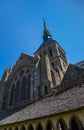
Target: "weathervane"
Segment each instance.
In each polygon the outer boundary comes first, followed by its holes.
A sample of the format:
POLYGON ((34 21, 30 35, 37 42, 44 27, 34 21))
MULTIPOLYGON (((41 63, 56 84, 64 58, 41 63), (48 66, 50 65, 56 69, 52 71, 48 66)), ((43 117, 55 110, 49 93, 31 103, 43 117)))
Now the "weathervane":
MULTIPOLYGON (((47 29, 46 24, 45 18, 43 17, 44 29, 47 29)), ((53 31, 55 29, 51 28, 50 31, 53 31)))
POLYGON ((46 25, 45 18, 43 17, 44 29, 46 29, 46 25))

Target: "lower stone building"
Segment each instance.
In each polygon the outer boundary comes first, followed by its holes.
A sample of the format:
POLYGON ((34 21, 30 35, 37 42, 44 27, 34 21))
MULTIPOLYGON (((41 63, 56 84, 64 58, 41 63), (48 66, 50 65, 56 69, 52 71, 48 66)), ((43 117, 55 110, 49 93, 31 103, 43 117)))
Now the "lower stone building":
POLYGON ((56 41, 52 39, 52 37, 49 32, 44 21, 43 42, 41 45, 34 54, 34 57, 24 54, 22 54, 16 63, 12 68, 10 67, 6 70, 5 71, 0 82, 0 130, 84 130, 84 68, 80 66, 71 64, 69 66, 68 64, 65 51, 62 48, 56 41))

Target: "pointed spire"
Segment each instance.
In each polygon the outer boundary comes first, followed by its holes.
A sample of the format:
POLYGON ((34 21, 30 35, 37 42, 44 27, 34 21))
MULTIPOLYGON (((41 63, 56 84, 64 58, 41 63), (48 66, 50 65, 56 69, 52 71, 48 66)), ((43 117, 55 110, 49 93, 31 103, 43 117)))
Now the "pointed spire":
POLYGON ((43 36, 43 41, 45 42, 49 40, 50 38, 51 40, 51 36, 46 26, 46 23, 44 17, 43 18, 44 27, 43 36))
POLYGON ((44 26, 44 30, 48 29, 46 27, 46 23, 44 17, 43 18, 44 26))

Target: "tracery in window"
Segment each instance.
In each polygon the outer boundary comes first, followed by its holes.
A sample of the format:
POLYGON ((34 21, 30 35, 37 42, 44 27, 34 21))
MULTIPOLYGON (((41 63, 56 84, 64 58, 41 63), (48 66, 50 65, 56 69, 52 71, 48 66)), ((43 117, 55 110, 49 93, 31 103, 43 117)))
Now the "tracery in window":
POLYGON ((16 86, 15 89, 15 96, 14 103, 18 103, 19 102, 19 98, 20 86, 20 80, 17 80, 16 86))
POLYGON ((27 97, 29 100, 30 96, 30 79, 31 75, 29 73, 27 83, 27 97))
POLYGON ((21 78, 24 73, 24 70, 21 70, 19 74, 19 75, 21 78))
POLYGON ((24 76, 21 83, 21 90, 20 97, 20 101, 21 101, 25 100, 26 96, 26 77, 24 76))
POLYGON ((15 84, 13 84, 12 87, 10 98, 10 105, 14 104, 13 103, 14 96, 14 92, 15 84))

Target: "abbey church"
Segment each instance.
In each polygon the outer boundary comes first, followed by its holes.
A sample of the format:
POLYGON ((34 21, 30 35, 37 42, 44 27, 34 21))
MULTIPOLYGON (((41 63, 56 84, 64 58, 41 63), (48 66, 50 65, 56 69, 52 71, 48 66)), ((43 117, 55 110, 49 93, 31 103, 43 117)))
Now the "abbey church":
POLYGON ((62 48, 52 37, 46 26, 46 24, 44 20, 43 41, 39 48, 34 52, 34 56, 30 56, 26 54, 22 54, 16 62, 16 63, 12 68, 10 67, 6 70, 5 70, 1 80, 0 81, 0 130, 84 130, 84 62, 79 63, 75 64, 68 64, 65 51, 62 48))

